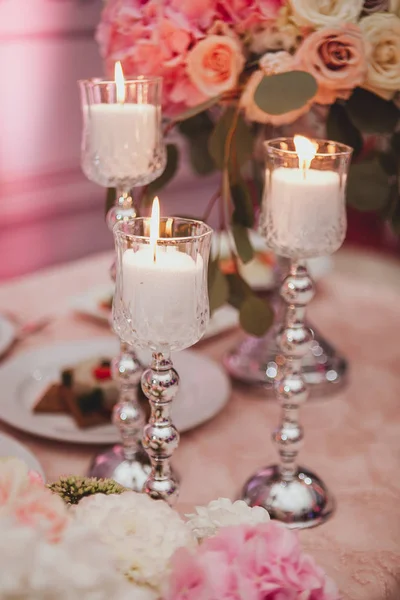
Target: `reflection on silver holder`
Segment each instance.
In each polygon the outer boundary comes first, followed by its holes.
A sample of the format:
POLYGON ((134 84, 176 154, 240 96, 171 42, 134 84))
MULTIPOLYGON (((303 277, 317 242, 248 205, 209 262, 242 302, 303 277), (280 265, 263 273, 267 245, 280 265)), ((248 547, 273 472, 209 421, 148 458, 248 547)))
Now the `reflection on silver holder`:
MULTIPOLYGON (((284 304, 279 295, 279 288, 282 280, 287 272, 287 260, 278 257, 277 265, 275 269, 275 285, 270 297, 275 309, 275 322, 264 337, 258 338, 248 335, 224 356, 223 361, 225 367, 232 378, 248 385, 263 387, 269 396, 273 397, 275 384, 282 378, 284 358, 276 342, 277 333, 282 323, 284 304)), ((310 398, 325 398, 329 395, 337 393, 347 382, 348 368, 348 362, 321 334, 314 326, 307 322, 307 326, 313 331, 313 339, 310 345, 310 351, 302 358, 302 367, 303 375, 308 386, 310 398)))
POLYGON ((299 407, 307 400, 308 390, 302 371, 302 362, 312 342, 312 332, 305 324, 304 318, 306 306, 314 295, 312 280, 304 263, 292 261, 288 275, 282 283, 280 293, 286 305, 284 324, 277 337, 277 342, 285 360, 282 379, 276 386, 276 394, 282 406, 282 416, 280 425, 273 435, 273 440, 277 445, 281 464, 262 469, 248 480, 243 489, 242 497, 251 506, 260 505, 266 508, 272 517, 284 522, 291 528, 306 528, 316 526, 330 517, 334 510, 334 500, 322 481, 314 474, 296 465, 297 456, 303 440, 303 429, 299 422, 299 407))
POLYGON ((157 500, 161 499, 171 504, 175 502, 179 493, 179 486, 176 478, 171 470, 170 459, 179 442, 179 434, 172 422, 170 414, 172 402, 177 393, 179 385, 179 375, 173 367, 171 359, 160 353, 154 353, 150 368, 143 373, 142 380, 142 390, 149 400, 151 408, 151 414, 149 422, 143 429, 143 446, 149 455, 151 463, 151 472, 145 484, 144 491, 151 497, 157 500))
MULTIPOLYGON (((121 341, 120 354, 112 362, 112 377, 119 387, 119 399, 113 410, 113 422, 119 430, 122 441, 122 446, 118 445, 107 451, 96 456, 89 470, 89 476, 103 478, 110 478, 127 488, 141 493, 145 482, 150 473, 150 461, 140 442, 145 420, 144 414, 138 402, 137 393, 143 371, 143 366, 138 359, 133 347, 121 341)), ((109 210, 106 218, 108 226, 111 231, 117 222, 126 222, 135 217, 136 213, 131 194, 122 190, 117 190, 116 199, 116 205, 109 210)), ((111 277, 115 282, 115 259, 111 268, 111 277)))

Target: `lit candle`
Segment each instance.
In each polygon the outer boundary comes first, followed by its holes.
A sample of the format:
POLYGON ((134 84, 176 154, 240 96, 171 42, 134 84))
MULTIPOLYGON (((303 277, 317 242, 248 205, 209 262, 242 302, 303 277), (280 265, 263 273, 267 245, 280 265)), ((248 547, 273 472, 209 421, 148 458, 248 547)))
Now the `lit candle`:
POLYGON ((88 108, 88 128, 87 133, 92 155, 96 157, 100 169, 106 178, 110 176, 116 181, 131 180, 147 171, 152 161, 156 145, 158 128, 157 107, 151 104, 143 103, 130 103, 126 97, 126 87, 121 62, 115 63, 116 103, 105 103, 91 104, 88 108))
MULTIPOLYGON (((204 265, 202 258, 198 253, 196 261, 187 253, 180 251, 178 247, 165 244, 165 239, 159 240, 159 206, 157 197, 153 203, 150 230, 149 243, 137 250, 129 249, 124 252, 122 261, 123 277, 122 297, 138 341, 155 349, 179 347, 183 340, 188 340, 187 347, 197 340, 199 295, 203 287, 204 265)), ((168 220, 167 224, 173 222, 168 220)))
POLYGON ((331 170, 319 170, 312 167, 312 162, 318 150, 318 146, 303 136, 295 136, 294 141, 299 164, 298 168, 279 167, 267 173, 266 190, 266 217, 271 226, 268 243, 277 253, 286 256, 315 256, 329 253, 337 248, 337 229, 345 217, 343 207, 343 188, 339 174, 331 170))

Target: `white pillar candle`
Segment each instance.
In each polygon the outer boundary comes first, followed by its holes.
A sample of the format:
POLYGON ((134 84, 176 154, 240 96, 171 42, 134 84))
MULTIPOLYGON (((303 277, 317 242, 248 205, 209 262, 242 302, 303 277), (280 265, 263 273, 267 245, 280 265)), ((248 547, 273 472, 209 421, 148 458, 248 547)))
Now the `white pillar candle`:
POLYGON ((122 294, 123 302, 131 321, 130 325, 135 332, 138 341, 155 348, 164 347, 175 348, 187 347, 198 340, 199 319, 202 306, 204 267, 203 259, 198 255, 196 261, 189 255, 171 246, 157 247, 154 261, 154 251, 149 245, 137 251, 128 248, 123 254, 123 289, 122 294))
POLYGON ((276 251, 282 255, 307 257, 328 254, 336 250, 342 241, 343 224, 345 217, 343 197, 344 187, 341 183, 339 173, 328 170, 319 170, 308 168, 313 156, 302 158, 298 151, 301 168, 292 168, 280 167, 267 172, 266 191, 266 217, 268 224, 268 244, 276 251))
POLYGON ((157 141, 158 130, 157 126, 158 120, 157 107, 149 104, 116 103, 114 104, 94 104, 87 108, 87 132, 90 155, 95 156, 100 170, 104 176, 113 178, 115 180, 131 180, 148 172, 153 156, 157 141))

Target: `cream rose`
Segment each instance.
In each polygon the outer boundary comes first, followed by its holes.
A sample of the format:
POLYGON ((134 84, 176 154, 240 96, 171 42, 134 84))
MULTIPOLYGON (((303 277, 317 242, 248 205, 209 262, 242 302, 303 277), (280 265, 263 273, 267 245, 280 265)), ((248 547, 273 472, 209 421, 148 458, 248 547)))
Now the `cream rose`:
POLYGON ((248 120, 266 124, 271 124, 275 126, 279 126, 292 123, 308 111, 312 103, 312 100, 304 106, 300 108, 281 115, 272 115, 265 112, 259 108, 255 102, 254 97, 255 92, 259 84, 264 76, 291 71, 294 67, 293 57, 286 51, 272 53, 266 53, 259 61, 260 70, 253 73, 249 79, 243 93, 240 101, 240 105, 244 111, 245 116, 248 120))
POLYGON ((371 46, 372 50, 368 65, 367 76, 364 87, 385 99, 389 100, 393 98, 396 92, 400 90, 400 19, 393 14, 381 13, 376 13, 363 18, 360 22, 360 26, 365 40, 367 40, 371 46))
POLYGON ((202 93, 209 97, 215 96, 231 89, 236 85, 239 76, 245 64, 245 60, 240 43, 234 38, 224 35, 210 35, 197 43, 193 49, 189 52, 187 59, 187 71, 192 82, 202 93))
POLYGON ((356 22, 361 13, 363 8, 364 0, 290 0, 293 21, 300 26, 306 26, 316 28, 335 25, 342 22, 356 22))
POLYGON ((367 70, 367 52, 360 28, 353 24, 346 24, 336 28, 323 28, 306 37, 296 53, 294 61, 295 68, 309 72, 316 80, 318 84, 318 92, 314 102, 321 104, 332 104, 337 98, 346 99, 351 95, 353 88, 365 82, 367 70))

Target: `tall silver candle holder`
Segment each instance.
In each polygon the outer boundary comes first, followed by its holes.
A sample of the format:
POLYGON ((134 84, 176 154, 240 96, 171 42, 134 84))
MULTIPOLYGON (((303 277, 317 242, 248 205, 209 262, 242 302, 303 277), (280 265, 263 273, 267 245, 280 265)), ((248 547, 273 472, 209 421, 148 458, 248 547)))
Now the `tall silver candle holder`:
POLYGON ((152 353, 152 363, 142 376, 142 388, 150 403, 151 413, 149 422, 144 429, 142 443, 150 458, 151 471, 143 489, 152 498, 164 500, 171 504, 176 500, 179 490, 179 485, 171 469, 170 459, 179 442, 179 434, 171 419, 171 406, 179 386, 179 377, 172 363, 171 352, 188 348, 198 341, 205 332, 209 319, 209 307, 207 285, 207 272, 212 230, 202 222, 178 218, 161 219, 159 234, 156 215, 153 211, 152 219, 137 218, 125 223, 119 223, 113 228, 117 252, 117 283, 113 309, 114 326, 128 342, 142 348, 150 349, 152 353))
POLYGON ((345 190, 352 149, 336 142, 321 140, 311 141, 296 135, 295 139, 282 138, 266 142, 266 178, 261 229, 268 246, 279 255, 289 259, 289 270, 280 287, 280 294, 285 305, 284 321, 277 333, 277 344, 284 358, 283 378, 275 384, 275 393, 282 406, 281 422, 272 437, 277 446, 281 463, 263 468, 250 478, 243 488, 242 497, 250 506, 264 506, 273 518, 280 520, 292 528, 306 528, 318 525, 330 517, 334 510, 334 499, 322 480, 309 470, 297 465, 297 456, 302 444, 304 431, 299 421, 299 408, 308 398, 308 389, 302 369, 302 363, 313 339, 312 332, 305 324, 305 311, 314 294, 313 284, 304 259, 316 256, 322 256, 335 252, 343 242, 346 230, 345 190))
MULTIPOLYGON (((88 179, 102 186, 116 188, 116 203, 108 212, 106 219, 111 232, 116 223, 128 222, 138 214, 130 190, 135 187, 145 185, 157 178, 165 169, 166 157, 161 124, 161 105, 162 79, 157 77, 140 77, 124 79, 120 63, 115 63, 115 81, 99 79, 83 80, 79 82, 83 117, 82 154, 82 168, 88 179)), ((90 476, 111 478, 128 488, 140 491, 150 471, 149 460, 140 443, 141 432, 144 424, 144 414, 137 401, 137 388, 143 369, 133 347, 120 336, 120 354, 112 361, 112 375, 120 389, 119 400, 113 411, 113 421, 118 428, 122 439, 122 444, 96 456, 90 468, 90 476)), ((111 267, 111 277, 115 281, 115 262, 111 267)))

